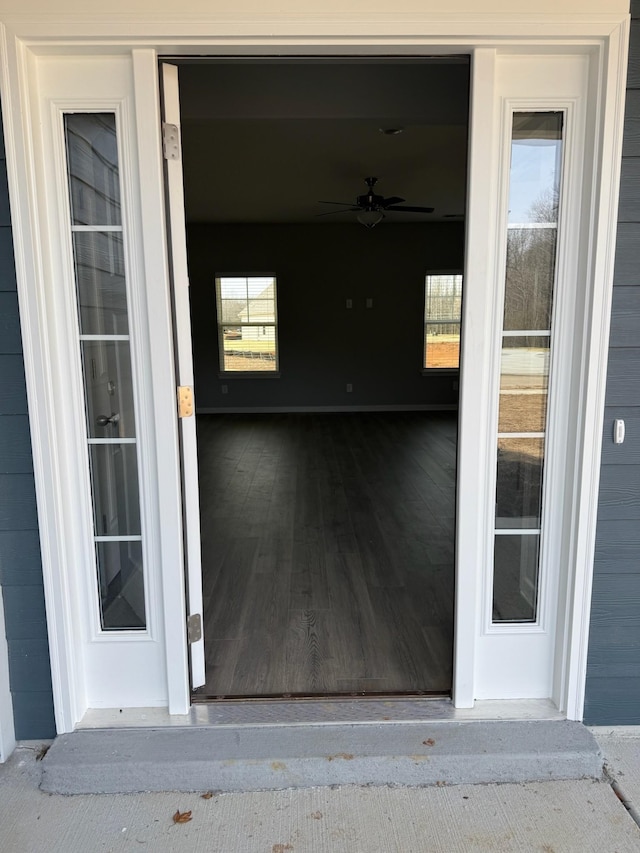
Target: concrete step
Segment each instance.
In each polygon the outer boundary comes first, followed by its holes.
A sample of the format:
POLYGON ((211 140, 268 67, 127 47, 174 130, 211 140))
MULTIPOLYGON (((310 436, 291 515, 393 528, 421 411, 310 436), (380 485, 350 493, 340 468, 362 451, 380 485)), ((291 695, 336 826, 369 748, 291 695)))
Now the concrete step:
POLYGON ((415 786, 601 778, 604 759, 592 734, 580 723, 565 721, 499 721, 440 721, 333 724, 210 726, 182 728, 91 729, 58 736, 43 761, 42 790, 65 794, 158 791, 251 791, 335 785, 406 785, 415 786))

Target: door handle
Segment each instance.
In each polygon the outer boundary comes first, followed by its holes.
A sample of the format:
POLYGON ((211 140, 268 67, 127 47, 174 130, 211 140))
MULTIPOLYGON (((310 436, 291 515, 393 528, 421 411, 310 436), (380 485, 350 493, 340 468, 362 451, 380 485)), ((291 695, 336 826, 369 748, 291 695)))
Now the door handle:
POLYGON ((111 416, 101 415, 97 416, 96 421, 97 425, 101 427, 105 427, 110 424, 114 426, 118 424, 120 417, 119 413, 112 413, 111 416))

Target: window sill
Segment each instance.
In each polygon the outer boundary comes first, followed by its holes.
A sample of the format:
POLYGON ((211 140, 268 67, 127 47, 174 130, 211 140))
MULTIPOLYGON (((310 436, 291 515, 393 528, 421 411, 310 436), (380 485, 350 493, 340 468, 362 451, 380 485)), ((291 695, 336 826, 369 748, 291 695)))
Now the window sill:
POLYGON ((279 371, 273 371, 269 372, 265 371, 230 371, 228 372, 219 372, 218 377, 225 380, 234 379, 279 379, 281 375, 279 371))
POLYGON ((459 375, 459 368, 437 367, 430 368, 422 368, 420 372, 422 376, 439 375, 459 375))

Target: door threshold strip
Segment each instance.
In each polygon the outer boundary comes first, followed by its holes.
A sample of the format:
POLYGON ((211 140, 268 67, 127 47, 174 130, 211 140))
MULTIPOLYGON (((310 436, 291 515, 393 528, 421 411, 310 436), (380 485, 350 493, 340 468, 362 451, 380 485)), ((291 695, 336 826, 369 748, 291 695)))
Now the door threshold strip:
POLYGON ((253 726, 273 726, 412 723, 421 721, 444 722, 507 720, 563 720, 566 716, 559 712, 550 700, 520 700, 478 701, 473 709, 456 709, 450 699, 421 698, 349 699, 280 700, 276 701, 267 700, 211 702, 194 704, 187 715, 170 715, 166 708, 89 709, 78 724, 78 729, 113 728, 216 727, 253 726))

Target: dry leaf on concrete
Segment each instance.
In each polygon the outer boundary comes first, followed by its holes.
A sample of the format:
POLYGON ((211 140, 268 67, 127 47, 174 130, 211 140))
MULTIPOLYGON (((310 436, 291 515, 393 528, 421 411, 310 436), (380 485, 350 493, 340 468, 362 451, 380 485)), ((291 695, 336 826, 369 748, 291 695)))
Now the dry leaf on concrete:
POLYGON ((192 820, 192 811, 179 812, 181 810, 177 810, 173 817, 173 823, 184 823, 188 822, 192 820))

